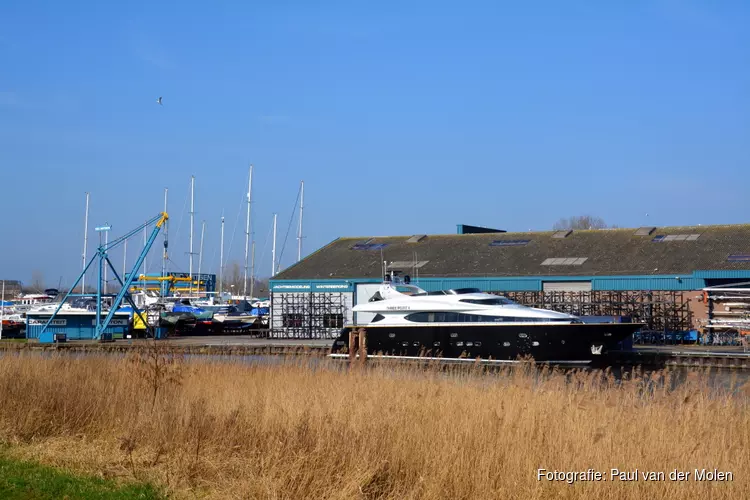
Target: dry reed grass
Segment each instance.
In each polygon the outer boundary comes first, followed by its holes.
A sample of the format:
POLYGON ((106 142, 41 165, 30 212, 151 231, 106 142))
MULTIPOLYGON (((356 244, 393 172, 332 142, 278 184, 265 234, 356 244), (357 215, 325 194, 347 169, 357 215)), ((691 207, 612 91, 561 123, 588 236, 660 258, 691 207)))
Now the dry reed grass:
MULTIPOLYGON (((42 356, 22 353, 0 356, 0 437, 17 457, 109 476, 155 481, 177 497, 248 498, 394 498, 629 498, 634 499, 749 498, 750 426, 747 392, 732 396, 709 390, 704 375, 693 374, 673 391, 658 382, 648 390, 648 376, 618 382, 588 373, 563 374, 520 368, 486 374, 475 368, 447 370, 384 365, 348 371, 319 360, 312 369, 306 360, 253 366, 230 361, 170 360, 158 348, 124 358, 102 356, 42 356), (537 469, 575 471, 593 468, 609 475, 609 469, 656 471, 718 469, 735 473, 733 482, 579 482, 573 485, 537 480, 537 469)), ((669 379, 668 372, 651 378, 669 379)))

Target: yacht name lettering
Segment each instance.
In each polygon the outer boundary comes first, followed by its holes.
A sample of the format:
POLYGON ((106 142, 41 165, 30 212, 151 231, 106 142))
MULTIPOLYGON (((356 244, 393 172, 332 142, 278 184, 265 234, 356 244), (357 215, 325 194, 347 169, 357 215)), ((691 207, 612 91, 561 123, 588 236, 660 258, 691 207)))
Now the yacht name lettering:
POLYGON ((410 306, 387 306, 386 309, 389 310, 409 310, 411 309, 410 306))

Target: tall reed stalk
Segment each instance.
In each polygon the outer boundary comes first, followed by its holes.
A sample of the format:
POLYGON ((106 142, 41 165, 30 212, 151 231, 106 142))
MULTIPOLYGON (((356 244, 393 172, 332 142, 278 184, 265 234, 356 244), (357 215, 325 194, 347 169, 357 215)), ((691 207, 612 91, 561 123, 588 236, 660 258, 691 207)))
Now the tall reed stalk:
POLYGON ((634 499, 750 498, 750 417, 747 386, 722 391, 709 387, 707 373, 695 372, 675 386, 671 373, 637 374, 617 381, 611 374, 557 371, 526 366, 489 372, 477 367, 450 368, 385 365, 348 370, 328 360, 291 360, 263 365, 223 361, 180 360, 158 349, 121 358, 102 356, 73 357, 26 354, 0 356, 0 438, 17 457, 109 476, 155 481, 177 497, 248 498, 400 499, 463 498, 591 498, 634 499), (537 479, 537 470, 582 471, 593 468, 609 475, 610 469, 654 471, 717 469, 734 473, 732 482, 553 482, 537 479))

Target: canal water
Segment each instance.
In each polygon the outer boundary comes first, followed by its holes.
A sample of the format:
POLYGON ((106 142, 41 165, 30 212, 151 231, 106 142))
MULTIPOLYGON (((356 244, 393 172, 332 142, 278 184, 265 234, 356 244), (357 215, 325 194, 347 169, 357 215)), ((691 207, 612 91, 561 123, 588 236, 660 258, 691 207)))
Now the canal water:
MULTIPOLYGON (((750 391, 745 389, 750 386, 750 370, 722 368, 703 368, 671 367, 664 369, 657 369, 626 367, 612 367, 604 369, 581 366, 559 366, 508 364, 474 366, 468 363, 459 364, 447 362, 435 363, 391 359, 385 360, 369 360, 366 369, 393 369, 395 373, 400 373, 399 368, 418 368, 425 371, 437 370, 447 377, 455 375, 482 375, 487 377, 490 384, 494 379, 499 382, 519 370, 525 371, 541 382, 548 377, 561 374, 566 375, 571 383, 575 383, 576 378, 581 375, 608 378, 616 383, 636 379, 640 379, 648 390, 656 390, 668 385, 669 389, 677 389, 688 380, 700 378, 716 395, 730 393, 739 397, 749 397, 750 391)), ((185 361, 229 363, 254 366, 272 366, 291 365, 308 367, 313 370, 322 369, 349 370, 349 362, 345 359, 334 359, 318 356, 270 355, 250 355, 178 354, 185 361)), ((121 358, 126 356, 126 352, 61 352, 47 351, 35 352, 6 350, 0 352, 0 357, 25 354, 45 357, 60 356, 68 356, 76 358, 103 355, 121 358)))

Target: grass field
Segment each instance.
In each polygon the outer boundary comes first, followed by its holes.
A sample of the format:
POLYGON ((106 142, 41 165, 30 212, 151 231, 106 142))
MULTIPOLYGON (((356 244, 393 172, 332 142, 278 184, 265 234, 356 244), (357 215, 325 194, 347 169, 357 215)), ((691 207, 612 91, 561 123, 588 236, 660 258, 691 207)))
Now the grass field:
POLYGON ((9 459, 0 450, 0 498, 7 500, 57 500, 65 498, 71 499, 90 500, 109 499, 113 500, 138 499, 150 500, 163 498, 156 489, 148 485, 132 484, 120 485, 113 481, 95 477, 74 475, 51 468, 32 463, 9 459))
POLYGON ((578 498, 635 499, 750 498, 750 407, 748 387, 735 387, 732 395, 709 388, 704 374, 692 373, 672 391, 668 373, 631 377, 621 381, 586 373, 565 374, 524 367, 489 373, 477 368, 452 369, 382 366, 351 370, 331 367, 324 360, 311 365, 297 361, 268 365, 250 365, 226 361, 179 361, 156 349, 123 358, 100 356, 73 357, 20 354, 0 356, 0 436, 16 460, 30 460, 105 477, 154 483, 176 498, 387 498, 391 499, 446 498, 578 498), (732 481, 669 481, 668 474, 674 469, 693 472, 695 468, 732 472, 732 481), (553 471, 601 471, 608 480, 574 482, 539 480, 538 469, 553 471), (610 477, 612 467, 622 471, 665 472, 665 481, 621 481, 610 477))

